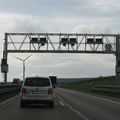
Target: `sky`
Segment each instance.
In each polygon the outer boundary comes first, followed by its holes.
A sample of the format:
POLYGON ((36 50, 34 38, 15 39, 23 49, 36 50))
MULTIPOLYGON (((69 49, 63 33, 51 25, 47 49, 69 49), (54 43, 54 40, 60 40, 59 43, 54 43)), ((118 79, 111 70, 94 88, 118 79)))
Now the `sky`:
MULTIPOLYGON (((0 58, 2 58, 4 35, 5 32, 35 32, 39 33, 43 32, 47 33, 51 32, 66 33, 113 33, 117 34, 120 33, 120 21, 119 23, 120 17, 120 0, 62 0, 64 1, 58 0, 0 0, 0 39, 1 37, 0 43, 1 47, 0 48, 0 58)), ((102 55, 80 54, 33 54, 26 62, 26 76, 41 76, 56 75, 59 77, 71 77, 75 78, 90 77, 95 77, 113 75, 115 74, 115 55, 102 55)), ((8 57, 9 70, 8 77, 8 81, 12 81, 14 77, 22 79, 22 62, 14 58, 19 57, 23 59, 27 57, 27 56, 31 54, 19 54, 9 54, 8 57)), ((0 81, 3 81, 3 76, 1 73, 0 81)))

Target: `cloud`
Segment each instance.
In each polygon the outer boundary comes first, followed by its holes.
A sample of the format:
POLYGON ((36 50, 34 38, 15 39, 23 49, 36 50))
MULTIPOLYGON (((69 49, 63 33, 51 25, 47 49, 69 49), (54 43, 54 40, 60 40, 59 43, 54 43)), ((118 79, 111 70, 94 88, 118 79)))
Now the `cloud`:
POLYGON ((93 0, 89 0, 94 3, 94 5, 101 7, 111 8, 112 7, 119 7, 120 5, 120 1, 118 0, 108 0, 110 1, 106 0, 99 0, 101 1, 93 0))
POLYGON ((16 57, 24 60, 25 59, 29 56, 30 56, 30 58, 26 60, 27 67, 28 66, 32 66, 32 62, 41 61, 42 59, 43 57, 44 59, 44 55, 43 54, 39 54, 35 53, 37 54, 29 53, 23 53, 25 54, 21 53, 15 53, 17 54, 13 53, 14 54, 11 53, 9 54, 8 55, 8 63, 10 67, 11 71, 12 69, 12 67, 21 68, 22 68, 22 61, 21 61, 17 59, 16 58, 16 57))
POLYGON ((75 27, 74 26, 73 32, 75 33, 79 33, 77 32, 82 33, 90 33, 94 34, 99 33, 99 34, 103 33, 106 34, 104 33, 108 34, 106 33, 110 34, 111 33, 112 35, 113 32, 112 27, 108 25, 102 25, 98 24, 100 25, 96 24, 93 24, 89 25, 85 24, 83 25, 79 25, 75 27), (88 28, 88 26, 89 26, 89 27, 88 28))
MULTIPOLYGON (((58 0, 50 0, 46 1, 42 0, 10 0, 12 1, 4 0, 0 0, 0 32, 0 36, 1 40, 4 40, 4 32, 58 32, 65 33, 69 32, 80 33, 114 33, 118 34, 120 31, 120 25, 119 21, 120 17, 119 15, 120 7, 120 0, 99 0, 101 1, 95 0, 66 0, 62 1, 58 0)), ((58 54, 34 54, 26 63, 26 75, 34 75, 38 74, 42 75, 55 74, 61 77, 80 77, 104 75, 109 75, 114 74, 115 70, 115 56, 97 55, 90 55, 62 54, 64 55, 58 54)), ((12 77, 17 76, 22 78, 22 63, 14 59, 14 56, 25 58, 28 54, 9 54, 8 62, 10 63, 9 79, 12 79, 12 77)), ((0 52, 2 58, 3 46, 3 41, 1 41, 1 47, 0 52)))
POLYGON ((20 16, 16 16, 14 20, 14 25, 12 29, 14 32, 39 32, 37 31, 41 32, 45 32, 46 31, 44 27, 45 25, 41 23, 43 22, 34 17, 26 15, 25 16, 21 15, 20 16))
POLYGON ((79 16, 81 18, 86 17, 98 17, 100 18, 101 16, 108 17, 108 15, 116 16, 116 18, 118 14, 113 14, 116 12, 120 13, 119 12, 120 7, 119 9, 120 4, 119 0, 100 0, 101 1, 93 0, 73 0, 66 0, 62 1, 56 0, 46 0, 48 1, 40 0, 10 0, 12 1, 5 0, 1 0, 0 3, 0 11, 6 13, 10 13, 26 15, 37 16, 41 16, 41 17, 45 16, 50 18, 51 17, 55 17, 53 16, 60 17, 77 17, 79 16))

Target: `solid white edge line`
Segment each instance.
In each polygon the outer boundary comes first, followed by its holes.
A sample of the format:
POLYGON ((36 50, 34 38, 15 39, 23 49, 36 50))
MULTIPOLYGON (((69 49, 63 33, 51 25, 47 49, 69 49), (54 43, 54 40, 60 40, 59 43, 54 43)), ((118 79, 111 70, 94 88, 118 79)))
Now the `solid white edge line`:
POLYGON ((57 96, 60 100, 64 102, 67 107, 79 116, 85 120, 91 120, 88 118, 80 112, 74 108, 70 105, 66 103, 65 103, 64 99, 57 95, 57 96))
POLYGON ((80 112, 68 104, 66 104, 69 108, 70 109, 74 112, 85 120, 91 120, 88 118, 80 112))
POLYGON ((16 99, 19 95, 15 95, 17 96, 14 96, 0 103, 0 107, 3 107, 9 105, 11 102, 12 101, 16 99))
POLYGON ((110 100, 103 98, 91 95, 90 95, 86 93, 85 92, 86 95, 91 97, 95 98, 106 101, 111 103, 118 104, 120 105, 120 102, 115 102, 117 101, 110 100))
POLYGON ((58 102, 62 105, 60 106, 65 106, 65 104, 61 101, 58 102))
POLYGON ((92 95, 91 95, 87 93, 75 91, 72 92, 77 92, 77 93, 86 95, 93 98, 97 98, 97 99, 106 101, 111 103, 118 104, 120 105, 120 102, 115 101, 104 98, 92 95))

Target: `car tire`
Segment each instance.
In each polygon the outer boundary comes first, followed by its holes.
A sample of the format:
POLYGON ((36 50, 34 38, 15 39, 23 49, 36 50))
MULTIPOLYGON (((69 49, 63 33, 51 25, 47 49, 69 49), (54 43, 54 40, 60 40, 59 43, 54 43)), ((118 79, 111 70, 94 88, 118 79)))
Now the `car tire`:
POLYGON ((54 102, 51 102, 49 105, 50 108, 54 108, 54 102))
POLYGON ((21 100, 20 105, 20 107, 23 108, 25 107, 25 102, 24 104, 21 100))

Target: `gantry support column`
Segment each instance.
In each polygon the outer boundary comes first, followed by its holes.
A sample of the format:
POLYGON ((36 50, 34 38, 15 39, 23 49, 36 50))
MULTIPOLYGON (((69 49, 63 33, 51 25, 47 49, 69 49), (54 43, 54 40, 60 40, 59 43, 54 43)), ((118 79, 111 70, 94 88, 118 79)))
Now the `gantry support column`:
POLYGON ((8 69, 7 58, 8 52, 7 54, 7 49, 8 45, 7 47, 8 43, 8 35, 9 34, 5 33, 5 40, 4 44, 3 57, 1 66, 1 70, 4 75, 4 83, 7 83, 7 77, 8 69))
POLYGON ((116 80, 118 81, 119 80, 120 68, 120 36, 119 33, 116 37, 116 80))

